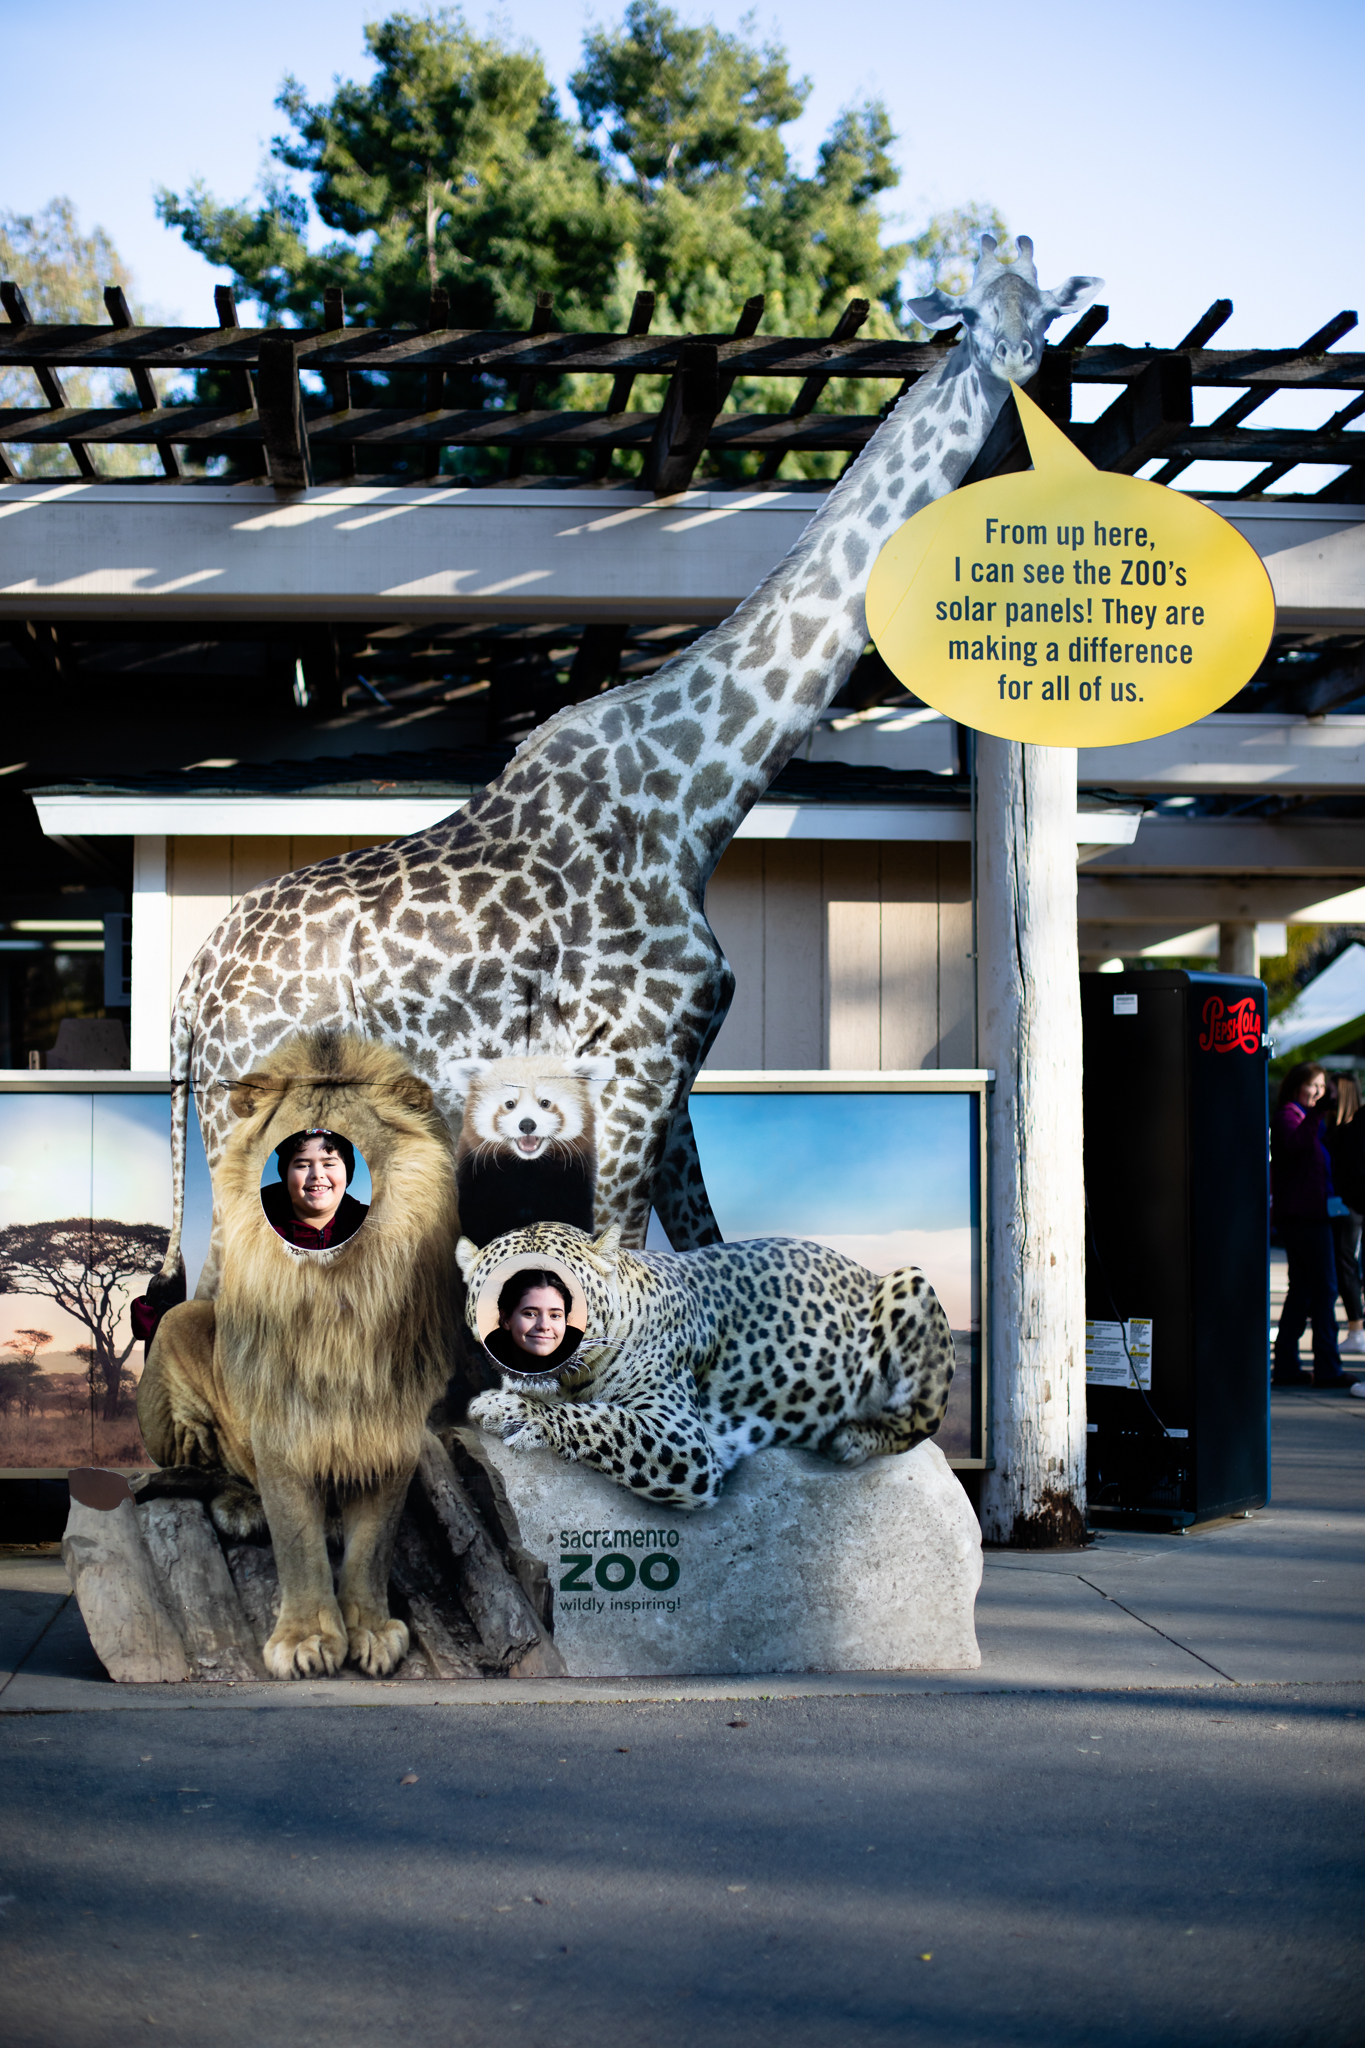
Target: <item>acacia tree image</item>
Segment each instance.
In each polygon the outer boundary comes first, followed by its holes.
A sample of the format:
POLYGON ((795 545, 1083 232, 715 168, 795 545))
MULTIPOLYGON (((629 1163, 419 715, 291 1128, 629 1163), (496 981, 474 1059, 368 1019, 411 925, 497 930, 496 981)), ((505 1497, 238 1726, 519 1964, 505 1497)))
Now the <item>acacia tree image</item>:
POLYGON ((0 1361, 0 1406, 8 1407, 8 1398, 17 1397, 21 1414, 27 1415, 32 1412, 37 1381, 42 1375, 37 1363, 37 1353, 52 1343, 53 1333, 35 1328, 16 1330, 3 1349, 14 1356, 0 1361))
POLYGON ((136 1340, 131 1334, 120 1351, 116 1331, 132 1281, 159 1269, 170 1235, 163 1225, 125 1223, 115 1219, 71 1218, 59 1221, 12 1225, 0 1230, 0 1291, 49 1299, 90 1330, 93 1351, 92 1382, 103 1389, 103 1420, 117 1418, 122 1370, 136 1340))

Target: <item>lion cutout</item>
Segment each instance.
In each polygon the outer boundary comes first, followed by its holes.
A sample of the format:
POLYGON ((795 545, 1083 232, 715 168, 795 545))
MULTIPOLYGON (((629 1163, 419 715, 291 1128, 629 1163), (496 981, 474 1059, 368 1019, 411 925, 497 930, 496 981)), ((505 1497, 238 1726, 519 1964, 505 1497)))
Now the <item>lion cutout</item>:
POLYGON ((388 1612, 388 1586, 395 1535, 431 1408, 445 1388, 453 1345, 452 1263, 457 1229, 451 1137, 430 1090, 390 1047, 346 1033, 298 1034, 229 1088, 236 1119, 215 1176, 214 1197, 224 1248, 221 1286, 214 1301, 190 1301, 169 1309, 155 1334, 138 1392, 138 1414, 146 1448, 158 1465, 203 1465, 224 1472, 224 1486, 209 1510, 223 1534, 242 1536, 258 1525, 254 1488, 270 1530, 282 1595, 278 1622, 263 1651, 267 1669, 277 1678, 334 1675, 348 1657, 370 1676, 391 1673, 408 1651, 408 1629, 388 1612), (363 1226, 335 1249, 300 1251, 275 1232, 261 1207, 261 1172, 275 1146, 295 1132, 319 1128, 345 1134, 369 1166, 374 1191, 363 1226), (325 1539, 329 1496, 339 1509, 345 1549, 335 1591, 325 1539))

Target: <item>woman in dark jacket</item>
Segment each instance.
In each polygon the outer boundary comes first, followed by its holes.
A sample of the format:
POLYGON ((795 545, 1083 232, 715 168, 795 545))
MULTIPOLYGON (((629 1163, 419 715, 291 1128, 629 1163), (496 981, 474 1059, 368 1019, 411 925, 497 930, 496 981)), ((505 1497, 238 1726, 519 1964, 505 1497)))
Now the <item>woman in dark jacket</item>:
POLYGON ((1335 1314, 1337 1280, 1329 1204, 1334 1199, 1330 1163, 1322 1138, 1326 1085, 1324 1070, 1315 1063, 1303 1063, 1291 1069, 1281 1084, 1271 1125, 1272 1216, 1288 1257, 1288 1288, 1275 1341, 1272 1385, 1308 1385, 1298 1365, 1298 1343, 1310 1319, 1313 1333, 1314 1387, 1348 1387, 1338 1351, 1335 1314))

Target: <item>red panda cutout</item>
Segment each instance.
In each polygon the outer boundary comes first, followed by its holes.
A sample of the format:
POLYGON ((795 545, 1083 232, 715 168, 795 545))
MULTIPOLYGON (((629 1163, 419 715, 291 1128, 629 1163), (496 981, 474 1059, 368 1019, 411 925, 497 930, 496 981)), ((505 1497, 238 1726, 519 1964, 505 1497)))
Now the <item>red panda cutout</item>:
POLYGON ((593 1231, 596 1164, 595 1120, 598 1097, 616 1069, 611 1058, 544 1055, 524 1058, 463 1060, 453 1070, 456 1085, 464 1088, 463 1120, 456 1155, 456 1182, 461 1231, 481 1248, 503 1234, 541 1222, 562 1222, 589 1232, 593 1231))

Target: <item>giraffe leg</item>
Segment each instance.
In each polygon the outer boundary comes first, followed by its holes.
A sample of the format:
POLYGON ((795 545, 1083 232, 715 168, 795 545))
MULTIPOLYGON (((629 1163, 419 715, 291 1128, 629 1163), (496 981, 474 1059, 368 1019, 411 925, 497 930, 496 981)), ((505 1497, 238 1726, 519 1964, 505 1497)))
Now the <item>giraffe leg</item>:
POLYGON ((674 1251, 693 1251, 723 1241, 707 1193, 688 1108, 685 1100, 673 1117, 661 1164, 653 1183, 653 1207, 674 1251))

